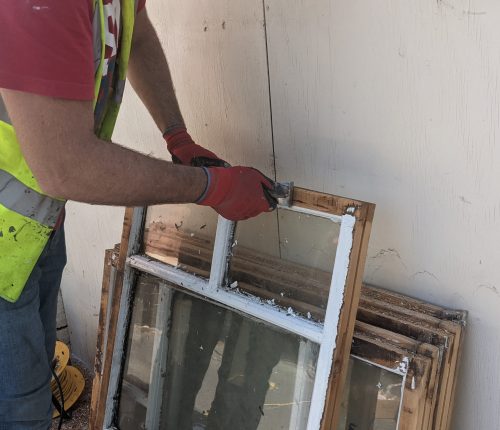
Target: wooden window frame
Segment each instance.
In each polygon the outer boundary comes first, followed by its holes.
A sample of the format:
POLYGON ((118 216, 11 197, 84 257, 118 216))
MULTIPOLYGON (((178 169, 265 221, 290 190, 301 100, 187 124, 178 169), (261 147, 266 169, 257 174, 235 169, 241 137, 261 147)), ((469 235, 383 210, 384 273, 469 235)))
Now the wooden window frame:
POLYGON ((431 357, 407 350, 404 345, 392 344, 389 340, 392 335, 381 337, 378 332, 378 328, 365 324, 356 323, 356 326, 353 339, 352 356, 362 359, 366 362, 405 376, 403 394, 398 424, 398 428, 417 430, 432 429, 427 423, 428 402, 431 398, 428 393, 433 389, 436 378, 436 366, 431 357))
POLYGON ((373 204, 295 187, 290 206, 280 208, 328 219, 341 225, 325 319, 321 324, 300 316, 289 317, 286 311, 236 292, 228 291, 225 284, 231 247, 236 224, 219 216, 209 280, 204 279, 141 254, 145 219, 147 208, 130 208, 126 210, 122 239, 116 264, 116 270, 110 305, 101 305, 100 325, 107 325, 107 330, 100 330, 96 360, 96 376, 93 389, 91 429, 111 429, 119 401, 119 390, 125 343, 130 319, 132 294, 138 272, 150 274, 177 285, 185 292, 216 303, 303 337, 320 345, 316 374, 308 421, 307 430, 325 430, 335 427, 339 414, 339 406, 346 375, 346 365, 349 356, 357 307, 360 295, 364 266, 375 206, 373 204), (105 335, 106 343, 102 342, 105 335))
MULTIPOLYGON (((358 309, 358 319, 365 322, 387 329, 438 347, 440 351, 439 360, 439 390, 434 395, 436 404, 434 414, 430 419, 433 429, 442 430, 448 430, 451 422, 451 414, 454 398, 454 391, 458 374, 458 365, 463 345, 463 325, 455 322, 452 314, 449 319, 442 320, 431 315, 427 315, 386 302, 384 294, 384 300, 371 299, 367 300, 363 296, 358 309), (445 363, 453 363, 449 366, 445 363)), ((460 320, 460 311, 458 311, 456 321, 460 320)))
MULTIPOLYGON (((458 380, 459 366, 464 344, 466 324, 468 312, 463 310, 448 309, 405 296, 405 295, 372 286, 364 285, 362 292, 362 303, 366 300, 379 307, 381 311, 399 312, 400 317, 408 319, 415 319, 428 328, 434 329, 435 334, 432 339, 428 339, 428 333, 424 332, 418 335, 418 327, 408 331, 409 334, 417 335, 420 341, 425 341, 439 348, 439 363, 440 367, 438 389, 435 395, 436 411, 431 419, 432 429, 441 430, 448 430, 451 426, 452 414, 458 380), (449 367, 444 363, 453 363, 449 367)), ((398 330, 399 320, 391 320, 394 325, 390 328, 398 330)))

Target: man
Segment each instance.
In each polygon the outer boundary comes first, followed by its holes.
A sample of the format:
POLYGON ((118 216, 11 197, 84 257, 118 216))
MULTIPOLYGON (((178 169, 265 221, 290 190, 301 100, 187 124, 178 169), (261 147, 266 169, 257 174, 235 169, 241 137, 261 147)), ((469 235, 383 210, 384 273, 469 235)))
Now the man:
POLYGON ((220 214, 232 220, 245 219, 273 209, 277 202, 269 195, 273 183, 254 168, 230 167, 213 153, 194 143, 187 132, 175 96, 167 63, 155 32, 144 9, 144 1, 124 0, 17 0, 5 5, 0 12, 0 95, 4 105, 0 105, 0 430, 49 429, 51 416, 50 363, 54 351, 56 300, 65 260, 64 235, 62 224, 64 201, 69 199, 94 204, 135 206, 165 203, 195 203, 212 207, 220 214), (109 141, 123 93, 127 64, 130 81, 165 138, 175 164, 148 157, 109 141))

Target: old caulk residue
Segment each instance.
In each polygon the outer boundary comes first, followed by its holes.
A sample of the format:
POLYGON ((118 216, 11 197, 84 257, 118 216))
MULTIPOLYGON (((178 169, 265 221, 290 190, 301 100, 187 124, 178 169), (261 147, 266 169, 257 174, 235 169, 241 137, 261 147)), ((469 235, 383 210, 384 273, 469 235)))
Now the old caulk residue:
POLYGON ((404 357, 402 361, 400 362, 398 367, 396 370, 401 373, 404 374, 406 374, 408 370, 409 362, 409 361, 408 357, 404 357))

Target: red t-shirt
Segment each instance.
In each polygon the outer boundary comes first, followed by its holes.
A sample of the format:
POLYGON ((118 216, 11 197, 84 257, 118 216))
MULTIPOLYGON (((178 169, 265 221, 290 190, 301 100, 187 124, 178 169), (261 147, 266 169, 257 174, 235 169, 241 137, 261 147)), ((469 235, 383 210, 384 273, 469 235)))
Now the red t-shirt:
MULTIPOLYGON (((96 62, 94 48, 94 43, 99 43, 100 34, 93 34, 94 9, 92 0, 14 0, 0 8, 0 87, 60 98, 79 100, 92 100, 94 95, 94 75, 96 62)), ((104 0, 106 43, 105 57, 107 62, 111 61, 116 54, 119 26, 120 0, 104 0)), ((144 7, 145 0, 140 0, 139 9, 144 7)))
MULTIPOLYGON (((0 87, 59 98, 78 100, 92 100, 94 96, 94 75, 101 57, 93 46, 100 46, 100 27, 92 24, 98 17, 94 8, 94 0, 14 0, 0 9, 0 87)), ((105 61, 103 69, 103 81, 106 85, 101 85, 100 97, 96 107, 96 120, 102 108, 102 100, 107 94, 106 84, 111 84, 119 38, 120 18, 120 0, 103 0, 105 19, 105 61)), ((138 10, 144 9, 145 0, 139 0, 138 10)), ((64 217, 63 210, 55 228, 60 226, 64 217)))

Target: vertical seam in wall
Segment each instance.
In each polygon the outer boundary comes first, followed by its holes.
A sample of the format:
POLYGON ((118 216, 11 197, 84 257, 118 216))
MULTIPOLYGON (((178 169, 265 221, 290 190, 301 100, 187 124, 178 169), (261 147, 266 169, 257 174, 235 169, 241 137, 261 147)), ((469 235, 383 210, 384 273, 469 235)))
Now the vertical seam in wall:
POLYGON ((262 1, 264 24, 265 49, 266 55, 266 63, 268 84, 269 106, 270 119, 271 131, 271 141, 272 145, 273 161, 274 179, 277 180, 277 173, 275 157, 276 153, 275 153, 274 130, 273 118, 271 89, 269 57, 268 40, 267 26, 266 7, 265 0, 262 1))
MULTIPOLYGON (((275 146, 273 117, 272 106, 271 84, 270 71, 269 53, 268 40, 267 23, 266 8, 266 0, 262 0, 263 15, 264 23, 265 50, 266 54, 266 63, 268 84, 269 106, 270 119, 271 131, 271 137, 273 160, 274 179, 277 180, 276 155, 275 146)), ((280 230, 279 215, 278 210, 276 210, 277 230, 278 237, 279 257, 282 258, 281 243, 281 237, 280 230)))

